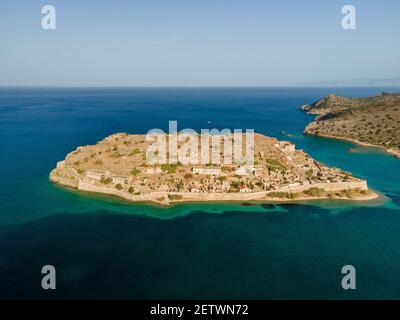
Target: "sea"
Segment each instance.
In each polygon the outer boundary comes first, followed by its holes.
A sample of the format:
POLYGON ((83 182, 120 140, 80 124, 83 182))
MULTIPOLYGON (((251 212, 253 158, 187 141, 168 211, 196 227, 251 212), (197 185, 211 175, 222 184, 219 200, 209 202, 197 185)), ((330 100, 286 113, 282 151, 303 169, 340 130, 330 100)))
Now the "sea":
POLYGON ((0 88, 0 299, 385 299, 400 299, 400 160, 378 149, 355 146, 349 142, 303 135, 302 130, 314 117, 299 111, 301 105, 311 103, 331 93, 354 97, 366 97, 388 91, 400 92, 400 88, 238 88, 0 88), (340 168, 368 181, 370 187, 381 195, 379 199, 367 202, 333 201, 314 201, 291 204, 256 203, 194 203, 180 204, 165 208, 149 204, 132 204, 116 199, 98 195, 78 193, 57 186, 48 181, 49 173, 59 161, 78 146, 92 144, 115 132, 146 133, 155 127, 167 131, 170 120, 178 121, 178 129, 253 129, 257 132, 292 142, 322 163, 340 168), (42 289, 42 268, 50 264, 56 269, 56 290, 42 289), (345 290, 342 286, 342 268, 348 265, 355 266, 356 288, 345 290))

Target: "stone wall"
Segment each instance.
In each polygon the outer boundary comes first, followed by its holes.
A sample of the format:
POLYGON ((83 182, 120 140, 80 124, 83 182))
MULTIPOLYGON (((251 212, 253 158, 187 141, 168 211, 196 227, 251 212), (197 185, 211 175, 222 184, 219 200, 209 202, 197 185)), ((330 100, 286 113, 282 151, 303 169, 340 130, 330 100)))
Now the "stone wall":
POLYGON ((367 182, 365 180, 361 180, 359 181, 343 182, 321 183, 314 183, 314 184, 294 186, 285 188, 280 188, 274 191, 294 192, 292 193, 302 192, 310 189, 311 188, 319 188, 323 189, 327 191, 339 191, 349 189, 353 189, 368 190, 367 182))
POLYGON ((180 192, 152 192, 148 194, 138 195, 134 195, 130 194, 125 191, 121 191, 111 187, 96 186, 82 180, 80 180, 78 186, 78 190, 83 191, 114 195, 130 201, 151 201, 166 204, 170 202, 168 195, 177 195, 182 196, 181 201, 239 201, 264 200, 269 193, 274 192, 290 192, 294 193, 301 192, 308 190, 311 188, 320 188, 329 191, 339 191, 349 189, 356 189, 367 190, 367 181, 361 181, 330 183, 319 183, 307 185, 292 186, 285 188, 280 188, 275 190, 246 193, 202 193, 180 192))

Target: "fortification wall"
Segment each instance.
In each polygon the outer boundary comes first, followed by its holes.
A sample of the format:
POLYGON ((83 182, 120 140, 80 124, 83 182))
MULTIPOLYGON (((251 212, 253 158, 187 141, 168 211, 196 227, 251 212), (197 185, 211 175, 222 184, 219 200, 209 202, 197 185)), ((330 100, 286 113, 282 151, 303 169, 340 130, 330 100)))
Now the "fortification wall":
POLYGON ((359 180, 361 181, 342 182, 322 183, 316 183, 308 185, 302 185, 290 187, 286 187, 280 188, 275 191, 294 192, 292 193, 302 192, 310 189, 311 188, 319 188, 323 189, 327 191, 339 191, 349 189, 353 189, 368 190, 367 182, 363 180, 359 180))
POLYGON ((267 197, 268 193, 275 192, 290 192, 294 193, 301 192, 308 190, 311 188, 321 188, 327 191, 339 191, 349 189, 356 189, 367 190, 367 185, 366 181, 343 182, 335 183, 320 183, 281 188, 271 191, 265 191, 249 193, 202 193, 180 192, 152 192, 148 194, 138 195, 134 195, 130 194, 125 191, 121 191, 111 187, 96 186, 82 180, 80 180, 78 184, 78 190, 83 191, 114 195, 130 201, 151 201, 166 204, 170 203, 169 195, 177 195, 182 197, 181 201, 187 200, 188 201, 239 201, 262 200, 267 197))

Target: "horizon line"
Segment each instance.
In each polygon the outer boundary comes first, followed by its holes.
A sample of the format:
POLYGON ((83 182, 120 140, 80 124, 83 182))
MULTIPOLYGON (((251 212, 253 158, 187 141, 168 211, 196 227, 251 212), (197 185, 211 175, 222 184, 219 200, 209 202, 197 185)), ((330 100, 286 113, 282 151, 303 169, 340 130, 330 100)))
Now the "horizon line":
POLYGON ((244 89, 281 88, 390 88, 400 88, 400 85, 256 85, 252 86, 248 85, 244 85, 240 86, 236 85, 206 86, 208 85, 200 86, 149 86, 111 85, 40 85, 0 85, 0 88, 13 89, 24 89, 22 88, 31 89, 231 89, 240 88, 244 89))

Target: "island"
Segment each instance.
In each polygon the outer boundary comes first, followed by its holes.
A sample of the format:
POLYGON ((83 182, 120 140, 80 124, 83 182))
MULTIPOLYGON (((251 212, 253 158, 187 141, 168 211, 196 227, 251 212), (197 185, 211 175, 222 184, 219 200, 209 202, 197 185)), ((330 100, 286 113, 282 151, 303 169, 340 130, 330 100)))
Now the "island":
POLYGON ((351 98, 339 96, 332 94, 324 98, 309 105, 302 106, 300 110, 305 111, 309 114, 317 115, 315 119, 307 125, 303 132, 307 134, 346 140, 361 145, 382 148, 396 157, 400 159, 400 94, 391 94, 383 92, 381 95, 363 98, 351 98))
MULTIPOLYGON (((329 167, 313 159, 303 150, 297 150, 293 143, 279 140, 256 133, 254 137, 253 163, 240 162, 199 165, 177 163, 173 164, 149 164, 146 158, 146 151, 149 145, 145 135, 138 134, 116 133, 92 145, 81 146, 67 155, 64 160, 58 162, 50 174, 50 180, 56 184, 80 191, 105 194, 119 197, 131 202, 150 202, 165 206, 177 202, 212 202, 221 201, 225 202, 244 201, 283 202, 318 199, 371 200, 379 196, 368 188, 367 182, 337 168, 329 167)), ((230 138, 224 135, 224 141, 230 138)), ((211 144, 208 151, 212 152, 211 144)))

